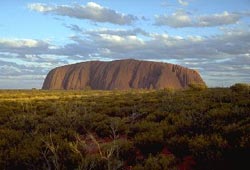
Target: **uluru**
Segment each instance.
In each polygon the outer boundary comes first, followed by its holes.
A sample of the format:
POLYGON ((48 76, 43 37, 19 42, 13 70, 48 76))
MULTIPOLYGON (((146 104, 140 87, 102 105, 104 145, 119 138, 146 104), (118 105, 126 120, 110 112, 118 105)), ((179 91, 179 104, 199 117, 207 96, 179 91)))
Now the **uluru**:
POLYGON ((205 84, 199 73, 195 70, 184 67, 174 64, 160 62, 146 61, 137 60, 131 59, 127 59, 123 60, 119 60, 106 62, 107 61, 90 61, 58 67, 51 70, 48 74, 44 82, 42 89, 53 90, 81 90, 89 88, 93 89, 104 90, 109 90, 116 89, 120 90, 135 89, 159 89, 168 88, 179 89, 183 89, 187 88, 189 84, 205 84))

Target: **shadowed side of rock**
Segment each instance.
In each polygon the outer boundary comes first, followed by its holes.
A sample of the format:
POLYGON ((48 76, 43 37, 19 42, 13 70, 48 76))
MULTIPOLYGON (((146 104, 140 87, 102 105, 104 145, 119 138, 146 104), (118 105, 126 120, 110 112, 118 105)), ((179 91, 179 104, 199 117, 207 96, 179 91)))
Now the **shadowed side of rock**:
POLYGON ((108 62, 96 61, 92 61, 68 65, 56 68, 50 71, 47 76, 44 82, 42 89, 60 89, 71 90, 69 89, 79 90, 89 88, 94 89, 107 90, 118 89, 122 90, 131 89, 158 89, 167 88, 182 89, 187 87, 189 83, 194 83, 205 84, 197 71, 190 69, 177 65, 159 62, 143 61, 129 59, 127 60, 120 60, 108 62))

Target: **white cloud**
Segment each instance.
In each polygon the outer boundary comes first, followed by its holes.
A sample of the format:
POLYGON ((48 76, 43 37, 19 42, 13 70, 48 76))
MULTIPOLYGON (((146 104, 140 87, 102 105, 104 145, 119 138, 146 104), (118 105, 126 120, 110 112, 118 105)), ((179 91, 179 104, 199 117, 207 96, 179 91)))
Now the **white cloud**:
POLYGON ((102 34, 100 34, 100 39, 98 40, 108 43, 117 44, 115 45, 124 46, 125 49, 127 47, 125 46, 136 45, 140 45, 144 42, 141 40, 135 35, 122 36, 118 35, 102 34))
POLYGON ((124 42, 125 38, 122 37, 117 35, 112 35, 104 34, 100 34, 101 38, 106 41, 113 42, 117 43, 124 42))
POLYGON ((35 11, 42 12, 46 12, 54 10, 53 9, 53 7, 50 7, 45 4, 39 3, 35 3, 31 4, 28 4, 28 8, 35 11))
POLYGON ((131 24, 138 19, 137 18, 136 16, 120 13, 112 9, 107 8, 100 5, 94 2, 89 2, 85 5, 75 4, 71 6, 67 5, 50 5, 38 3, 33 3, 28 5, 28 8, 34 11, 40 12, 43 13, 49 13, 61 16, 66 16, 74 18, 83 19, 87 19, 96 22, 105 22, 122 25, 127 25, 131 24))
POLYGON ((156 19, 155 24, 158 25, 163 26, 163 25, 172 27, 176 28, 187 27, 209 27, 220 26, 224 25, 235 24, 239 21, 244 17, 249 16, 247 13, 232 13, 225 11, 221 13, 208 15, 194 16, 191 15, 186 12, 182 11, 178 11, 170 15, 162 15, 156 16, 156 19))
POLYGON ((202 27, 216 26, 225 25, 234 24, 238 22, 241 18, 242 16, 238 14, 234 13, 230 13, 226 11, 223 11, 225 12, 219 14, 207 15, 198 17, 198 20, 196 25, 202 27))
POLYGON ((17 48, 27 47, 30 48, 37 47, 42 44, 44 44, 40 41, 31 39, 0 39, 0 46, 5 46, 17 48))
MULTIPOLYGON (((98 28, 100 29, 93 30, 89 30, 84 32, 81 28, 81 31, 79 32, 87 34, 94 36, 93 35, 105 34, 114 35, 124 36, 135 35, 139 35, 137 34, 141 35, 148 36, 148 33, 145 31, 139 28, 129 29, 130 30, 124 29, 112 29, 102 28, 98 28)), ((73 31, 73 28, 72 29, 73 31)))
POLYGON ((21 55, 30 54, 39 54, 48 53, 50 47, 52 47, 47 41, 31 39, 1 39, 0 37, 0 53, 9 53, 21 55))
POLYGON ((86 6, 97 9, 102 9, 104 8, 100 5, 94 2, 88 2, 86 6))
POLYGON ((178 27, 188 27, 193 25, 191 17, 185 12, 183 11, 178 11, 170 15, 162 15, 156 16, 156 25, 166 25, 168 26, 177 28, 178 27))
POLYGON ((179 4, 184 5, 182 6, 187 6, 189 3, 187 1, 181 0, 177 0, 179 4))

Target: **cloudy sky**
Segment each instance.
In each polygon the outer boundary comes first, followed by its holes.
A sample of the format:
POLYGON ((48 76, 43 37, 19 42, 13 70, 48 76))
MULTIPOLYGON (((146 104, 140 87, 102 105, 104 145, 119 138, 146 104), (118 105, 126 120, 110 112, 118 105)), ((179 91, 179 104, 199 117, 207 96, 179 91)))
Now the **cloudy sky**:
POLYGON ((167 62, 181 65, 198 70, 208 86, 229 86, 237 82, 250 83, 250 0, 127 0, 97 0, 93 1, 79 0, 56 0, 52 1, 46 0, 35 1, 31 0, 10 0, 0 2, 0 89, 21 88, 41 88, 44 79, 49 70, 57 66, 90 60, 113 60, 129 58, 167 62))

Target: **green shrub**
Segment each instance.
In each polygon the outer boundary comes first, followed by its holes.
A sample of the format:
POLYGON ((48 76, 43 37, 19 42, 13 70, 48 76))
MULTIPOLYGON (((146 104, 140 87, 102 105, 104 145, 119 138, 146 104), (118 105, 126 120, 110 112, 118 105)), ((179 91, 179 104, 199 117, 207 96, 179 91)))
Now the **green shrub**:
POLYGON ((191 83, 187 85, 189 86, 188 87, 190 90, 199 91, 207 89, 207 86, 205 84, 197 83, 191 83))
POLYGON ((250 90, 250 84, 242 83, 237 83, 233 85, 229 88, 232 90, 232 91, 240 93, 241 92, 243 92, 248 93, 250 90))

